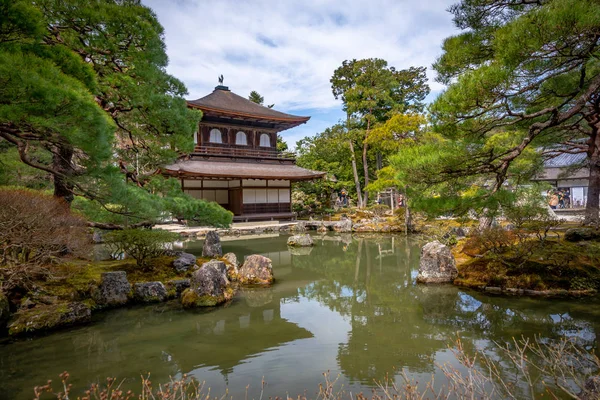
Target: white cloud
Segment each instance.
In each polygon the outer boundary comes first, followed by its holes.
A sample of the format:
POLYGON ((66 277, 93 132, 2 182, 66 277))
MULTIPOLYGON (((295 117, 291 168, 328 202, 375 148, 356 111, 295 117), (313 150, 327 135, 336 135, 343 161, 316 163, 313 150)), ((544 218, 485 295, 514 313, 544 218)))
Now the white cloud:
MULTIPOLYGON (((176 1, 156 0, 144 0, 156 13, 165 30, 165 36, 170 63, 167 70, 188 85, 190 100, 209 94, 217 83, 217 76, 223 74, 227 86, 238 95, 247 96, 252 89, 258 91, 268 104, 275 103, 277 109, 285 112, 340 109, 340 103, 333 98, 329 80, 334 70, 346 59, 375 57, 382 58, 398 69, 414 66, 430 66, 441 53, 442 39, 456 32, 446 9, 457 0, 305 0, 301 1, 283 0, 180 0, 176 1)), ((434 92, 441 90, 442 86, 433 81, 434 73, 429 69, 430 86, 434 92)))

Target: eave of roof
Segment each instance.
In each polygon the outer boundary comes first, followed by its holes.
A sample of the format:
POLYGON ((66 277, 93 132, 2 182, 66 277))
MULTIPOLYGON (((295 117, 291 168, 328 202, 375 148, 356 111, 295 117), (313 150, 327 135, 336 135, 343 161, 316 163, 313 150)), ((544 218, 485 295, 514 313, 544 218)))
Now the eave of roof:
POLYGON ((228 90, 228 88, 218 85, 212 93, 197 100, 188 100, 187 103, 191 108, 197 108, 206 112, 212 112, 224 114, 233 117, 238 116, 263 120, 296 123, 304 123, 310 119, 310 117, 298 116, 284 113, 255 103, 228 90))
POLYGON ((163 173, 173 176, 183 176, 213 178, 246 179, 266 179, 279 180, 302 181, 322 178, 327 173, 318 171, 314 171, 302 168, 292 164, 270 164, 231 162, 205 160, 183 160, 168 166, 163 169, 163 173))

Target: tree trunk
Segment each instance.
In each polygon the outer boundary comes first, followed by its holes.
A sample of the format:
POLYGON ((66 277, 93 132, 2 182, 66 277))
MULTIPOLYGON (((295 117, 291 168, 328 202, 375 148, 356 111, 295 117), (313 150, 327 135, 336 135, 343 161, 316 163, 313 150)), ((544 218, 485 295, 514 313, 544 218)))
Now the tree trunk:
POLYGON ((351 159, 354 178, 357 194, 357 204, 358 208, 362 208, 363 206, 361 194, 361 187, 359 179, 357 169, 356 160, 352 138, 351 140, 350 138, 349 143, 351 154, 351 159))
MULTIPOLYGON (((348 137, 351 154, 351 161, 356 190, 357 194, 357 204, 358 208, 362 208, 361 188, 360 181, 358 175, 356 161, 354 146, 352 138, 348 137)), ((347 118, 346 125, 348 136, 350 132, 350 114, 347 114, 347 118)))
POLYGON ((367 141, 370 129, 370 122, 368 119, 367 124, 367 129, 365 133, 365 136, 363 144, 363 151, 362 156, 364 176, 364 184, 365 188, 363 200, 363 206, 367 207, 368 201, 368 196, 369 194, 366 188, 369 183, 369 174, 367 156, 368 146, 367 141))
POLYGON ((408 202, 407 191, 406 189, 404 196, 405 217, 405 233, 406 235, 413 230, 412 217, 410 209, 408 205, 408 202))
POLYGON ((53 152, 52 169, 63 175, 53 174, 54 190, 54 196, 65 200, 69 204, 71 203, 74 197, 73 192, 73 183, 68 180, 73 174, 72 160, 74 153, 72 146, 63 144, 63 145, 56 146, 53 152))
POLYGON ((585 225, 592 225, 598 227, 600 224, 600 218, 599 214, 600 208, 600 136, 594 126, 589 142, 588 153, 589 177, 588 192, 584 222, 585 225))

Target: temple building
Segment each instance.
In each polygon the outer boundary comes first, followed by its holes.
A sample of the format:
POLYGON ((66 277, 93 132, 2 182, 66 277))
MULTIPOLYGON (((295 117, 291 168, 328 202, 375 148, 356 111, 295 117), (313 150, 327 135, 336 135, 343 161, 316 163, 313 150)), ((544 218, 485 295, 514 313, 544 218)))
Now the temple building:
POLYGON ((307 122, 311 118, 287 114, 257 104, 232 92, 226 86, 218 85, 212 93, 197 100, 188 101, 188 106, 202 111, 203 117, 194 138, 195 144, 194 152, 163 169, 163 173, 180 179, 183 191, 196 198, 216 202, 234 214, 234 221, 281 219, 293 219, 291 199, 292 183, 322 178, 326 173, 301 168, 296 165, 294 155, 278 152, 276 146, 278 133, 307 122))

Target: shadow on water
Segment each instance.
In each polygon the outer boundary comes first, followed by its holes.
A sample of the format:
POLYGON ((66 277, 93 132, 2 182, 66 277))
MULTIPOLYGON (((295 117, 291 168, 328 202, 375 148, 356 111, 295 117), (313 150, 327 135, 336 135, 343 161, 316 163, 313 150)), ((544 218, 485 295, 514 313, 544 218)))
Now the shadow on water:
MULTIPOLYGON (((440 371, 435 364, 455 361, 447 348, 459 332, 466 347, 483 349, 495 355, 493 342, 506 343, 514 337, 539 335, 550 340, 564 335, 575 337, 590 350, 598 351, 600 327, 600 299, 552 300, 494 297, 459 289, 450 285, 426 286, 415 284, 420 248, 418 242, 402 237, 384 236, 363 238, 346 235, 315 236, 315 248, 288 250, 285 236, 260 239, 223 242, 224 251, 236 253, 239 260, 250 254, 264 254, 273 260, 276 283, 270 288, 242 289, 231 303, 223 307, 192 312, 182 310, 176 302, 104 312, 96 316, 92 325, 29 340, 21 340, 0 345, 0 398, 31 399, 32 387, 69 370, 76 393, 89 383, 101 381, 109 375, 125 379, 124 387, 138 389, 140 375, 151 371, 155 384, 186 372, 207 382, 215 395, 227 389, 234 398, 243 398, 248 384, 250 397, 258 397, 262 376, 267 382, 266 395, 292 396, 306 392, 311 398, 322 379, 322 372, 329 370, 351 391, 367 390, 378 380, 403 369, 422 382, 440 371)), ((200 254, 202 242, 186 243, 187 251, 200 254)))

